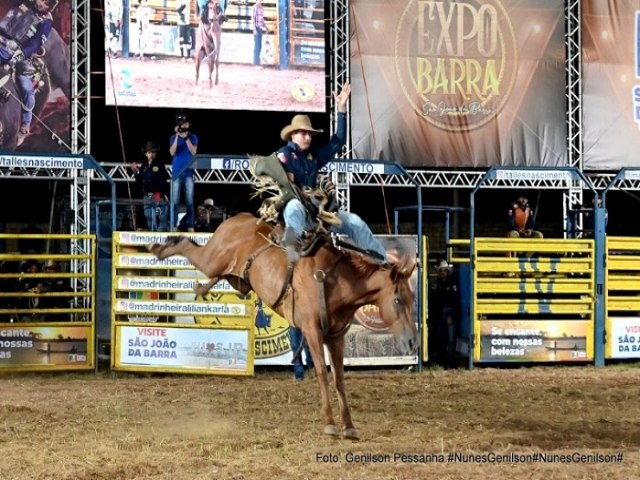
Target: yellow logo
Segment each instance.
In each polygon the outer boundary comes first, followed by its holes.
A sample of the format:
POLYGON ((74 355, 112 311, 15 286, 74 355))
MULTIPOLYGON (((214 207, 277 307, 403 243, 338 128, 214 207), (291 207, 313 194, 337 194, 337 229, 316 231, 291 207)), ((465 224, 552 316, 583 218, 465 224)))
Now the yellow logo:
POLYGON ((312 85, 307 81, 299 80, 294 82, 291 88, 291 93, 294 99, 300 102, 308 102, 312 100, 315 95, 315 91, 312 85))
POLYGON ((468 131, 482 126, 497 116, 505 105, 513 88, 518 66, 517 45, 512 23, 504 7, 499 0, 410 0, 401 17, 396 31, 395 46, 395 63, 397 76, 405 96, 415 111, 428 122, 441 129, 453 132, 468 131))

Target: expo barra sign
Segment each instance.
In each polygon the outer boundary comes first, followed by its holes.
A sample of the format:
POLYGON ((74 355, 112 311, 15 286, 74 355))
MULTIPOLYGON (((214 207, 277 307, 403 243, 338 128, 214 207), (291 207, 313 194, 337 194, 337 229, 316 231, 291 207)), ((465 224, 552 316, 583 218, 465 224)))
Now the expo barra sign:
POLYGON ((517 72, 517 46, 512 23, 500 0, 411 0, 407 5, 398 24, 395 41, 395 55, 396 73, 406 98, 418 114, 428 122, 446 131, 468 131, 482 126, 497 116, 504 106, 512 90, 517 72))

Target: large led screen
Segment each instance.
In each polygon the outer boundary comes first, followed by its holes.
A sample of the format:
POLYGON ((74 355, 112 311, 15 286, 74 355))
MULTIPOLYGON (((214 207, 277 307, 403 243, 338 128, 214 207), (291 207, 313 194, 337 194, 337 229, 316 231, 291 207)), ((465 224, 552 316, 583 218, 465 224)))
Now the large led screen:
POLYGON ((71 0, 61 0, 57 2, 47 2, 43 0, 0 1, 0 151, 9 152, 15 151, 43 153, 70 152, 70 126, 71 68, 70 53, 71 31, 71 0))
POLYGON ((105 26, 106 104, 122 106, 244 110, 323 112, 326 108, 325 93, 325 0, 249 0, 245 2, 193 0, 105 0, 105 26))

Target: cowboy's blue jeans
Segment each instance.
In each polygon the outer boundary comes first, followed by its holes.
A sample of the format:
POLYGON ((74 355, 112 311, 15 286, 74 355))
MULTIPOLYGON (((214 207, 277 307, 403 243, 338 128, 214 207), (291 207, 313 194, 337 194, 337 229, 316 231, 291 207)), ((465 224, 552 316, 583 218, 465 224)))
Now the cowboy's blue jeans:
MULTIPOLYGON (((294 363, 294 375, 296 379, 303 380, 305 371, 304 366, 305 362, 308 370, 314 368, 313 360, 307 343, 305 343, 303 350, 298 358, 294 363), (305 361, 303 364, 302 358, 305 357, 305 361)), ((294 355, 302 342, 304 337, 301 330, 294 327, 289 327, 289 333, 292 355, 294 355)))
POLYGON ((188 228, 194 228, 194 179, 192 174, 172 178, 171 186, 171 197, 173 212, 173 221, 176 225, 171 225, 172 229, 176 227, 178 223, 178 217, 180 201, 181 187, 184 187, 186 209, 187 221, 186 223, 188 228))
MULTIPOLYGON (((35 103, 35 94, 32 79, 30 76, 22 75, 16 75, 16 81, 17 81, 20 98, 22 104, 21 113, 21 125, 26 125, 30 126, 32 119, 32 113, 35 103)), ((13 56, 13 53, 3 48, 0 48, 0 65, 8 64, 13 56)))
POLYGON ((35 105, 35 95, 32 80, 30 76, 22 75, 17 75, 16 80, 18 84, 22 104, 21 109, 21 125, 26 125, 30 127, 33 115, 32 111, 35 105))
MULTIPOLYGON (((340 210, 338 213, 339 217, 342 222, 342 226, 331 226, 329 230, 335 233, 347 235, 353 240, 358 247, 376 252, 386 260, 387 258, 385 249, 382 245, 373 235, 367 224, 356 214, 340 210)), ((306 210, 302 204, 298 199, 292 199, 286 204, 283 214, 284 221, 286 226, 291 228, 300 239, 305 229, 311 229, 313 224, 306 210)))
POLYGON ((159 231, 161 232, 168 231, 168 209, 167 204, 164 200, 156 201, 154 200, 152 194, 144 197, 143 201, 144 209, 144 213, 147 220, 148 227, 150 231, 159 231), (159 208, 159 215, 157 215, 158 211, 159 208), (156 217, 160 217, 157 220, 156 217))
POLYGON ((254 41, 253 64, 255 66, 260 66, 260 57, 262 46, 262 40, 263 34, 262 30, 257 29, 254 35, 254 41))

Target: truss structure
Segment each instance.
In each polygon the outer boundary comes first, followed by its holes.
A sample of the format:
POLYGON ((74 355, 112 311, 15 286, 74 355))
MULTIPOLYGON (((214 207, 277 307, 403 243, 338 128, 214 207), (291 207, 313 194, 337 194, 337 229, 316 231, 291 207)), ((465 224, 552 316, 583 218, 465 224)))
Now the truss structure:
MULTIPOLYGON (((71 136, 72 154, 90 154, 90 90, 90 0, 73 0, 71 57, 72 63, 71 136)), ((581 0, 565 0, 565 17, 567 129, 568 166, 583 169, 582 107, 581 98, 582 83, 581 59, 581 0)), ((84 234, 90 231, 90 182, 103 180, 86 170, 26 169, 0 169, 0 177, 71 180, 71 207, 74 213, 71 233, 84 234)), ((330 1, 329 38, 330 72, 328 88, 332 91, 339 89, 350 76, 350 13, 348 0, 330 1)), ((418 185, 428 188, 472 189, 486 172, 482 170, 461 170, 411 169, 410 173, 418 185)), ((348 173, 333 173, 341 203, 348 209, 350 205, 350 186, 386 186, 415 188, 409 179, 395 175, 348 173)), ((580 181, 570 184, 560 181, 503 181, 493 180, 486 183, 485 188, 536 188, 564 190, 564 213, 577 203, 581 204, 584 188, 580 181)), ((218 184, 249 184, 251 180, 249 170, 196 170, 195 182, 218 184)), ((113 180, 117 182, 132 181, 127 165, 106 162, 103 166, 113 180)), ((585 172, 598 190, 604 189, 615 176, 615 172, 597 173, 585 172)), ((640 180, 624 180, 615 188, 640 191, 640 180)), ((351 151, 351 140, 348 127, 347 144, 339 156, 349 158, 351 151)), ((90 246, 80 243, 74 246, 76 252, 87 252, 90 246)), ((335 132, 338 120, 334 114, 331 118, 331 133, 335 132)), ((330 94, 331 111, 335 112, 334 100, 330 94)), ((79 265, 81 272, 89 266, 79 265)), ((350 128, 349 114, 346 119, 350 128)))

